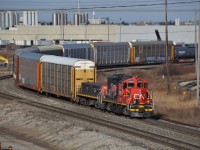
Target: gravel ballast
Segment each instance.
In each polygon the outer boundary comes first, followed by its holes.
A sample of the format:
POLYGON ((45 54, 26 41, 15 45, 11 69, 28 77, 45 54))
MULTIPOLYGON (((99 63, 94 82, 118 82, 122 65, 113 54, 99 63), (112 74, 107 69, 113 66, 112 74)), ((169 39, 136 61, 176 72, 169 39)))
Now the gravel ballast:
MULTIPOLYGON (((171 148, 155 143, 151 142, 132 136, 125 134, 109 129, 96 125, 91 124, 82 120, 77 120, 68 116, 66 116, 53 112, 51 112, 34 107, 19 103, 15 101, 11 101, 0 98, 0 127, 8 130, 11 132, 18 133, 25 136, 27 140, 30 139, 33 143, 37 144, 46 143, 47 149, 75 149, 80 150, 84 149, 89 150, 105 150, 109 149, 116 150, 128 150, 141 149, 139 150, 148 149, 171 149, 171 148)), ((100 111, 91 109, 91 108, 80 106, 75 105, 64 100, 54 98, 50 97, 38 96, 32 91, 27 90, 23 90, 14 85, 14 81, 11 79, 0 81, 2 86, 1 86, 0 90, 11 93, 28 98, 30 100, 38 101, 53 105, 70 110, 73 110, 92 115, 98 117, 108 118, 112 120, 123 122, 126 121, 125 124, 133 123, 132 119, 127 119, 122 117, 118 117, 112 114, 104 113, 100 111)), ((133 121, 137 123, 137 120, 133 121)))

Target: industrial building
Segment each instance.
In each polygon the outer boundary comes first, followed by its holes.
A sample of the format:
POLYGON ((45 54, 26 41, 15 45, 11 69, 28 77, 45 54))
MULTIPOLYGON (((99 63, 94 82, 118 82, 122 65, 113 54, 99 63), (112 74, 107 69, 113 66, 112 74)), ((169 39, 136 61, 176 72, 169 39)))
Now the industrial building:
POLYGON ((37 27, 38 23, 38 15, 37 11, 23 11, 23 25, 26 25, 24 26, 29 25, 35 26, 36 25, 37 27))
POLYGON ((61 12, 54 12, 52 15, 52 25, 55 25, 53 26, 58 25, 67 25, 68 22, 67 13, 61 12))
POLYGON ((4 29, 10 27, 12 27, 16 25, 19 25, 19 14, 14 11, 1 11, 0 14, 0 28, 4 29))
POLYGON ((88 13, 75 13, 74 16, 73 24, 76 25, 84 25, 88 24, 88 13))
MULTIPOLYGON (((78 41, 82 42, 93 41, 125 42, 129 41, 138 40, 156 40, 157 38, 155 32, 156 28, 160 33, 160 37, 161 35, 162 40, 165 40, 165 26, 161 25, 152 26, 154 25, 145 26, 127 25, 129 26, 121 25, 112 25, 106 24, 104 25, 81 25, 77 26, 73 25, 57 26, 26 26, 20 25, 13 28, 9 28, 9 30, 0 30, 0 40, 7 40, 11 43, 15 42, 14 43, 18 45, 38 45, 39 41, 52 41, 57 44, 63 42, 63 41, 67 42, 78 41)), ((176 26, 168 26, 168 39, 173 41, 176 43, 195 43, 195 26, 192 25, 188 26, 176 26)), ((197 29, 198 32, 198 26, 197 29)))

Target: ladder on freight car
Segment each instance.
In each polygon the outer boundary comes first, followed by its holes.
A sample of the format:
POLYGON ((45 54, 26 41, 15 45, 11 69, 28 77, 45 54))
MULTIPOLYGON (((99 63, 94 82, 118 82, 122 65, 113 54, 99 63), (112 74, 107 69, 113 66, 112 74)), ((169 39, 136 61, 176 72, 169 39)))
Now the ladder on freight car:
POLYGON ((102 103, 102 96, 100 91, 99 94, 97 96, 97 101, 98 103, 102 103))

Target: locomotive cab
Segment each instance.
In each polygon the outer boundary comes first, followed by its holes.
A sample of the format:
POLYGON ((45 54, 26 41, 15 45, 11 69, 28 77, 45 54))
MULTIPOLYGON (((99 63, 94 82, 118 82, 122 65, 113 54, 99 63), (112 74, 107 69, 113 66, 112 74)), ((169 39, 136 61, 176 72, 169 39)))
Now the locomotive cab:
POLYGON ((151 117, 153 114, 153 102, 148 91, 148 82, 142 78, 127 76, 123 74, 116 74, 112 76, 109 76, 108 79, 107 86, 98 83, 92 82, 83 82, 79 91, 77 95, 78 98, 77 98, 76 102, 85 105, 92 105, 100 109, 105 110, 119 114, 123 114, 132 117, 151 117))
POLYGON ((126 76, 121 74, 117 74, 113 76, 108 78, 108 98, 114 101, 114 102, 126 105, 127 114, 133 117, 148 117, 152 115, 153 111, 153 103, 152 99, 148 90, 148 81, 141 78, 137 77, 126 76))
POLYGON ((125 102, 127 106, 127 110, 128 110, 131 116, 144 117, 152 115, 153 104, 152 99, 148 90, 148 82, 145 80, 141 78, 136 77, 132 77, 123 81, 123 84, 122 93, 124 93, 122 96, 124 97, 123 102, 125 102))

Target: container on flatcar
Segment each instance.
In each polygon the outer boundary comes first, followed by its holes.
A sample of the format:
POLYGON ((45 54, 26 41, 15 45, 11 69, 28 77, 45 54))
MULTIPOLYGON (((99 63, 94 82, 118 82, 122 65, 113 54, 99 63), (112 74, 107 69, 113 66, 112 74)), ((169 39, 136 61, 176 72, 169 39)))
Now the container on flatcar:
MULTIPOLYGON (((132 48, 131 56, 131 63, 134 64, 152 64, 165 63, 166 61, 165 43, 165 41, 136 41, 130 43, 132 48)), ((168 61, 174 61, 174 46, 172 41, 169 41, 168 44, 168 61)))
POLYGON ((40 82, 41 78, 40 73, 41 68, 40 65, 40 60, 44 55, 36 53, 30 52, 22 52, 19 57, 19 85, 35 90, 40 91, 40 82))
POLYGON ((76 94, 80 88, 82 82, 95 82, 96 79, 95 66, 94 62, 87 60, 66 57, 50 56, 51 55, 42 57, 41 61, 42 65, 42 86, 41 84, 42 91, 49 92, 47 93, 52 93, 59 96, 64 96, 74 100, 76 99, 76 94))

